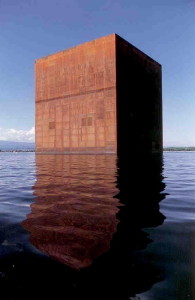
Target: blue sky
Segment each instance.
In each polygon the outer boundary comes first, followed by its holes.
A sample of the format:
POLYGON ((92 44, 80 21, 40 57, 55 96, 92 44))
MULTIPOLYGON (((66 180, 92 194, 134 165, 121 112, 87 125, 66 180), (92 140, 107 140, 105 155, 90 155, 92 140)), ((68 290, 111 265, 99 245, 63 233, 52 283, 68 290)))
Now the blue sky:
POLYGON ((195 146, 195 0, 189 0, 87 0, 0 0, 0 139, 29 141, 34 139, 34 61, 38 58, 114 32, 118 34, 162 64, 163 70, 163 108, 164 146, 195 146))

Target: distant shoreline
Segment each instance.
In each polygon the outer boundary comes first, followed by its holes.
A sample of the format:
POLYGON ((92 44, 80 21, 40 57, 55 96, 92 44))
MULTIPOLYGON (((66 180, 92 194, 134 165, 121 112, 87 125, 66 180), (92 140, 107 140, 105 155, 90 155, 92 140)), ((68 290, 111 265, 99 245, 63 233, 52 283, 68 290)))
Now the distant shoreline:
POLYGON ((12 150, 6 149, 8 150, 3 149, 2 151, 0 148, 0 153, 11 152, 15 153, 16 152, 35 152, 35 150, 25 150, 27 149, 21 150, 23 149, 19 150, 19 149, 12 150))
MULTIPOLYGON (((171 152, 186 151, 195 151, 195 147, 164 147, 163 150, 163 152, 171 152)), ((27 149, 29 150, 23 149, 0 149, 0 153, 13 152, 11 153, 20 152, 35 152, 35 149, 27 149)))
POLYGON ((195 151, 195 147, 165 147, 164 146, 163 151, 195 151))

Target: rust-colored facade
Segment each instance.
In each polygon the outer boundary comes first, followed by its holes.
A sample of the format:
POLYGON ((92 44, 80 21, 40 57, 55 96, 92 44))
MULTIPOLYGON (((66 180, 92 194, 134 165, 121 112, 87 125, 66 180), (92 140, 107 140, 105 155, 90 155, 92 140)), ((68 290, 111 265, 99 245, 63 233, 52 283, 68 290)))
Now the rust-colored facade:
POLYGON ((37 60, 35 65, 36 77, 36 152, 90 153, 114 153, 128 151, 128 145, 150 152, 162 152, 162 109, 161 86, 161 66, 142 52, 117 35, 113 34, 80 45, 37 60))

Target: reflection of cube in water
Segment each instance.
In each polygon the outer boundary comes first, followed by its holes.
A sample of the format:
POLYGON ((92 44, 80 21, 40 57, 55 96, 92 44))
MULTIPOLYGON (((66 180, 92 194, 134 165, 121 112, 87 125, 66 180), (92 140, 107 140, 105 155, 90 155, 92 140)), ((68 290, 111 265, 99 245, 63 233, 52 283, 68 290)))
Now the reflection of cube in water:
POLYGON ((119 211, 120 204, 118 198, 113 198, 119 191, 115 184, 116 166, 116 155, 54 155, 36 155, 36 173, 37 179, 33 188, 35 197, 31 209, 30 213, 22 223, 23 227, 30 232, 30 241, 36 248, 58 261, 74 269, 78 269, 90 266, 96 258, 109 250, 112 239, 117 230, 118 220, 116 215, 119 211))
POLYGON ((113 153, 128 150, 129 145, 148 152, 162 152, 162 108, 161 85, 161 65, 152 59, 116 34, 112 34, 45 57, 36 60, 36 151, 41 152, 70 152, 113 153), (49 140, 52 135, 52 141, 49 140))

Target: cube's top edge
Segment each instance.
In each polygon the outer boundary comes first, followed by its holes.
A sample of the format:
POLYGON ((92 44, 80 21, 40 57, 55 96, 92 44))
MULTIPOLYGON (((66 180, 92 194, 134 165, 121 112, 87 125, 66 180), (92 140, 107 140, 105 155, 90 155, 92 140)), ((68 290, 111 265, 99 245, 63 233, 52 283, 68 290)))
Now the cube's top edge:
POLYGON ((161 68, 162 67, 161 64, 142 51, 132 44, 117 34, 115 33, 114 33, 89 41, 85 42, 81 44, 71 47, 65 49, 51 54, 44 57, 39 58, 35 60, 35 64, 40 62, 46 61, 50 59, 52 59, 56 56, 63 55, 63 53, 67 53, 69 51, 73 51, 81 48, 82 47, 86 47, 89 45, 95 44, 102 41, 109 41, 109 40, 113 41, 113 45, 114 45, 121 42, 126 44, 144 56, 149 60, 156 64, 157 66, 161 68))

